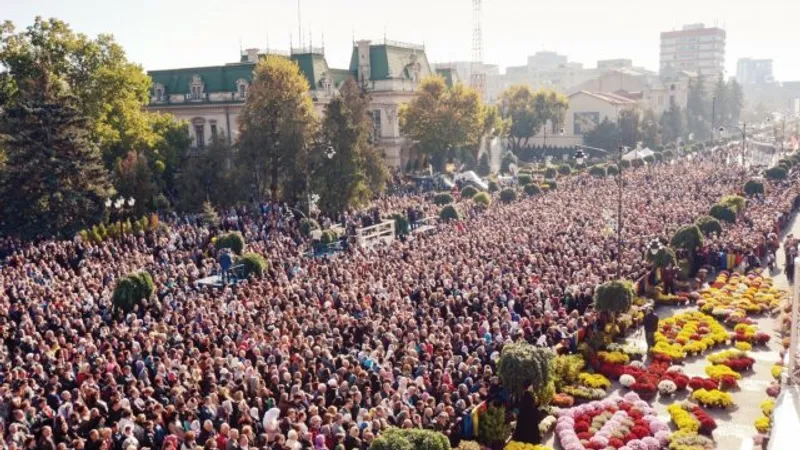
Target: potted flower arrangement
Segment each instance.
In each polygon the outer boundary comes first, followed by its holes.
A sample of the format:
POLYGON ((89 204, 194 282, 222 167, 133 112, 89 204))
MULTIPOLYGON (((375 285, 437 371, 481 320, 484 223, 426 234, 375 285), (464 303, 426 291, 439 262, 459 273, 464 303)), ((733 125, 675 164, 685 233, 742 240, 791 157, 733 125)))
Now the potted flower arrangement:
POLYGON ((692 399, 704 406, 708 407, 724 409, 733 405, 733 399, 731 394, 717 390, 710 390, 700 389, 692 392, 692 399))
POLYGON ((715 380, 709 378, 697 377, 692 377, 689 381, 689 387, 693 390, 697 390, 701 389, 712 390, 718 388, 719 382, 715 380))
POLYGON ((677 387, 674 381, 668 379, 664 379, 660 381, 657 387, 659 392, 663 396, 671 396, 677 391, 677 387))

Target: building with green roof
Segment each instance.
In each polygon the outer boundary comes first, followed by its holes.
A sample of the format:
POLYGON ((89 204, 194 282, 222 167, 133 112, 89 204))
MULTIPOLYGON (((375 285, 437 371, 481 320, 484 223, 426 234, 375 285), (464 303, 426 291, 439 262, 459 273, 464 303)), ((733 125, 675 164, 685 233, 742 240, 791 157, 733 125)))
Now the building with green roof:
MULTIPOLYGON (((242 52, 238 62, 217 66, 156 70, 148 72, 153 82, 149 109, 173 114, 176 118, 189 122, 194 147, 202 148, 216 136, 224 136, 229 143, 234 144, 238 136, 238 115, 245 102, 253 71, 259 59, 267 54, 277 54, 294 60, 309 83, 309 94, 312 98, 317 112, 321 113, 325 105, 336 95, 341 84, 349 78, 355 79, 370 92, 373 107, 374 139, 383 150, 387 164, 397 167, 403 166, 410 156, 410 143, 400 135, 398 111, 401 105, 407 103, 413 98, 418 82, 423 78, 433 73, 423 46, 385 40, 378 42, 364 40, 354 43, 349 66, 342 69, 330 68, 323 48, 312 47, 294 48, 289 52, 278 52, 271 50, 248 49, 242 52)), ((454 83, 454 73, 440 73, 450 85, 454 83)))

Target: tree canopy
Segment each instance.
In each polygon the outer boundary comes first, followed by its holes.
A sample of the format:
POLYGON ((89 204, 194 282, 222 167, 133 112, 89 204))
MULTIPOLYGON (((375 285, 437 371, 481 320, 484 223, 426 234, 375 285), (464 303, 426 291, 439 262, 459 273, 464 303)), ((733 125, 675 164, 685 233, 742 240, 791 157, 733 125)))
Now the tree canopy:
POLYGON ((504 91, 500 96, 500 100, 505 110, 505 117, 511 120, 508 129, 508 137, 511 148, 515 150, 526 147, 531 137, 536 136, 548 121, 555 124, 563 124, 564 116, 568 108, 568 99, 563 95, 551 90, 544 90, 534 91, 526 85, 513 85, 504 91))

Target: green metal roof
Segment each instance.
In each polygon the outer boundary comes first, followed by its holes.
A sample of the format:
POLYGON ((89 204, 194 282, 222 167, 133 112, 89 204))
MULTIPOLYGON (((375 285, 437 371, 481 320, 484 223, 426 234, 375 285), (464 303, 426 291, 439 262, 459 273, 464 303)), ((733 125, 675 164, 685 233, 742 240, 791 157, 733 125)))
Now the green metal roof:
POLYGON ((255 63, 238 63, 221 66, 199 67, 151 71, 147 72, 154 84, 158 83, 164 86, 167 94, 190 94, 190 84, 193 76, 199 75, 204 85, 204 92, 210 93, 219 92, 231 92, 236 91, 236 81, 243 78, 250 83, 255 63))
POLYGON ((325 73, 328 72, 328 67, 326 59, 323 55, 315 53, 303 53, 299 54, 292 54, 291 59, 297 63, 301 71, 306 78, 312 90, 319 88, 319 83, 325 73))
MULTIPOLYGON (((425 77, 432 73, 424 50, 384 44, 370 46, 370 78, 372 81, 388 79, 408 79, 412 77, 407 69, 412 60, 420 64, 420 77, 425 77)), ((350 68, 351 72, 357 73, 359 68, 358 57, 358 47, 354 47, 351 57, 350 68)))

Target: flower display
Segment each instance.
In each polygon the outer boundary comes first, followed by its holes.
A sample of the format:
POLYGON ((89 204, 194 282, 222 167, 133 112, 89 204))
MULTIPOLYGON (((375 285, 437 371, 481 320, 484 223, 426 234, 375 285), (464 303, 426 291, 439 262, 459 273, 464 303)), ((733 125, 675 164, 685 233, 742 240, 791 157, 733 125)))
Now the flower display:
POLYGON ((711 379, 719 381, 722 376, 727 375, 734 377, 737 380, 741 379, 741 374, 735 371, 731 368, 726 365, 718 364, 713 364, 705 368, 705 372, 711 379))
POLYGON ((555 426, 557 420, 555 416, 550 415, 541 420, 538 427, 541 434, 545 434, 551 431, 555 426))
POLYGON ((624 374, 620 376, 619 380, 620 384, 624 387, 629 388, 636 382, 636 380, 633 375, 628 374, 624 374))
POLYGON ((574 398, 568 394, 562 393, 558 393, 553 396, 551 403, 555 406, 564 408, 573 406, 574 402, 574 398))
POLYGON ((699 432, 702 434, 709 435, 717 428, 717 424, 711 416, 707 413, 699 406, 691 407, 691 411, 694 416, 700 423, 700 427, 699 432))
POLYGON ((781 365, 777 364, 771 367, 771 374, 776 380, 780 378, 783 371, 783 367, 781 365))
POLYGON ((779 384, 777 383, 772 383, 766 390, 767 395, 771 397, 776 398, 780 394, 781 388, 779 384))
POLYGON ((770 432, 771 426, 771 420, 767 417, 763 416, 755 420, 755 427, 758 432, 766 434, 770 432))
POLYGON ((657 387, 660 394, 665 395, 671 395, 675 393, 677 389, 677 387, 674 381, 667 379, 663 379, 665 380, 660 381, 657 387))
POLYGON ((572 386, 567 386, 562 389, 563 393, 567 394, 575 398, 583 399, 588 400, 597 400, 605 398, 606 394, 605 390, 601 389, 584 387, 585 386, 571 385, 572 386))
POLYGON ((698 377, 692 377, 689 382, 689 387, 693 390, 703 389, 710 390, 717 389, 719 385, 719 381, 708 378, 698 377))
POLYGON ((668 357, 673 360, 681 360, 687 355, 695 355, 703 353, 717 345, 728 341, 730 337, 722 325, 712 318, 700 312, 687 312, 662 320, 658 330, 655 335, 655 344, 651 350, 651 353, 668 357))
POLYGON ((750 343, 742 341, 740 341, 735 343, 735 348, 742 351, 748 351, 752 349, 752 345, 750 343))
POLYGON ((673 404, 668 407, 667 410, 673 423, 674 423, 678 430, 696 432, 700 430, 700 422, 691 412, 686 410, 681 404, 673 404))
POLYGON ((669 450, 711 450, 715 448, 715 444, 713 440, 705 436, 700 435, 696 432, 678 430, 670 436, 669 450))
POLYGON ((732 324, 743 323, 748 323, 748 316, 765 312, 776 309, 787 296, 787 292, 774 288, 770 277, 752 274, 745 276, 736 273, 729 275, 725 272, 721 272, 711 286, 700 292, 701 300, 697 302, 702 312, 712 315, 732 324))
POLYGON ((770 417, 775 407, 775 401, 771 399, 768 399, 763 402, 760 405, 762 412, 765 416, 770 417))
POLYGON ((734 404, 731 394, 715 389, 713 390, 700 389, 692 392, 692 399, 707 407, 726 408, 734 404))
POLYGON ((600 351, 597 356, 600 361, 609 363, 614 364, 618 364, 622 365, 626 364, 630 361, 630 357, 626 354, 620 351, 610 351, 612 352, 604 351, 600 351))
POLYGON ((552 450, 551 446, 550 448, 543 445, 537 444, 533 444, 525 443, 517 441, 510 441, 504 448, 504 450, 552 450))
POLYGON ((611 386, 611 382, 606 377, 601 374, 592 374, 583 372, 579 376, 579 382, 583 385, 590 388, 603 389, 603 390, 607 389, 611 386))
POLYGON ((561 447, 566 450, 607 449, 608 447, 625 450, 659 450, 667 445, 669 438, 669 427, 657 417, 654 409, 633 392, 629 392, 622 398, 614 398, 596 401, 566 409, 559 410, 557 414, 556 434, 561 447))

